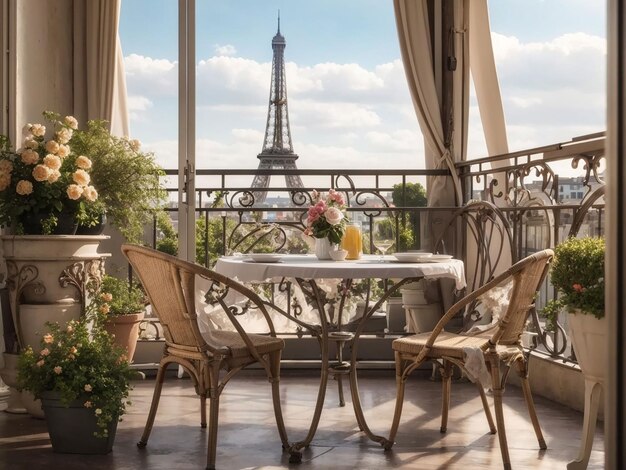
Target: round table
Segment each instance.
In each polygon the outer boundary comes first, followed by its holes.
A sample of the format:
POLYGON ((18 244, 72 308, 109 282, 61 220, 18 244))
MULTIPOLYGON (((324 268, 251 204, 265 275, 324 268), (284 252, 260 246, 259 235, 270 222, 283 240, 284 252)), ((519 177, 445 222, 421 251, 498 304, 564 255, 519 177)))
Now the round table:
MULTIPOLYGON (((382 259, 378 256, 366 255, 359 260, 345 261, 319 260, 313 255, 281 255, 275 262, 255 262, 248 254, 219 258, 214 270, 219 273, 242 282, 280 281, 285 278, 292 278, 296 280, 305 294, 313 301, 314 308, 318 311, 320 322, 319 336, 321 348, 322 365, 320 387, 313 419, 306 438, 294 444, 290 450, 296 461, 300 455, 299 451, 310 444, 316 432, 324 402, 329 372, 328 341, 330 335, 328 321, 316 279, 341 279, 350 281, 354 279, 371 279, 394 280, 393 286, 388 289, 379 301, 365 311, 360 319, 354 335, 349 337, 352 347, 352 353, 348 371, 354 411, 359 426, 372 441, 385 445, 386 438, 374 434, 367 425, 360 401, 357 377, 357 346, 358 340, 368 318, 394 293, 404 284, 428 278, 453 278, 458 291, 465 286, 464 264, 461 260, 452 259, 441 262, 401 263, 392 256, 387 256, 382 259)), ((313 325, 305 326, 315 335, 317 330, 313 325)), ((293 317, 288 315, 292 320, 302 323, 293 317)))

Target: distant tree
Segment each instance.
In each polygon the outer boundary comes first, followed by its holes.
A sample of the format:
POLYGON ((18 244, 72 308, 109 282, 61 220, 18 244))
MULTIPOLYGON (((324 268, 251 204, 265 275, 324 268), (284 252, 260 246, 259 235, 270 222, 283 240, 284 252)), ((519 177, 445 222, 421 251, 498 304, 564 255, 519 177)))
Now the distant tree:
MULTIPOLYGON (((419 183, 414 183, 408 182, 404 185, 400 184, 393 185, 392 200, 395 207, 427 207, 426 189, 419 183)), ((415 246, 420 247, 420 219, 418 211, 412 211, 408 213, 409 218, 408 222, 412 233, 412 240, 415 246)))

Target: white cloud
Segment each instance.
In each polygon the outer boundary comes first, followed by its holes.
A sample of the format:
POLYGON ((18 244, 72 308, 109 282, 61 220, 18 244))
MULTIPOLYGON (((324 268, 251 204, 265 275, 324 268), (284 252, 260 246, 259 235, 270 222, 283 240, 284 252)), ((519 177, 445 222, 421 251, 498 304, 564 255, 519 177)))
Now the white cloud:
MULTIPOLYGON (((286 64, 289 99, 289 115, 295 152, 300 155, 299 166, 303 168, 322 167, 361 168, 423 168, 423 144, 401 60, 397 59, 369 68, 356 64, 321 63, 309 66, 300 66, 292 61, 286 64)), ((568 34, 542 42, 526 42, 494 32, 492 37, 507 123, 509 146, 512 151, 571 139, 575 136, 604 129, 606 41, 600 37, 580 33, 568 34)), ((224 54, 229 48, 199 62, 197 68, 198 168, 256 168, 265 128, 272 64, 224 54)), ((139 139, 153 143, 170 167, 176 163, 177 146, 166 143, 176 139, 177 63, 133 54, 125 58, 134 132, 139 139), (166 119, 170 125, 157 125, 166 119)), ((471 95, 468 157, 484 156, 486 152, 475 96, 471 95)))
POLYGON ((215 43, 214 48, 215 53, 219 56, 234 56, 237 52, 237 51, 234 45, 228 44, 224 45, 216 44, 215 43))

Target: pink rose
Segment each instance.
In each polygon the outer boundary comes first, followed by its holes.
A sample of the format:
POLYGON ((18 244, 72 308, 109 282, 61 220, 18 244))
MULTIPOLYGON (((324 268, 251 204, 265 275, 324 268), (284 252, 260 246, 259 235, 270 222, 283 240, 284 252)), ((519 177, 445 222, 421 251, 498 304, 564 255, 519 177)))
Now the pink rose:
POLYGON ((337 225, 342 221, 344 217, 342 212, 338 209, 335 207, 331 207, 326 210, 325 214, 324 214, 327 221, 330 225, 337 225))

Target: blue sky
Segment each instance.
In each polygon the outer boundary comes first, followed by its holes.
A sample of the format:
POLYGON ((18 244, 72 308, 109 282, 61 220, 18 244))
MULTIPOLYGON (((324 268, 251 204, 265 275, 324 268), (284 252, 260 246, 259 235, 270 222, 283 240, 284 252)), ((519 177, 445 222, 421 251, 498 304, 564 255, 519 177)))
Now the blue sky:
MULTIPOLYGON (((276 30, 276 13, 281 10, 281 30, 287 41, 286 56, 290 114, 294 144, 300 167, 377 168, 382 160, 392 168, 423 168, 423 144, 408 92, 401 63, 391 0, 263 0, 197 0, 198 118, 198 168, 255 168, 262 143, 270 78, 271 40, 276 30)), ((504 103, 510 147, 513 151, 556 142, 605 129, 605 1, 597 0, 491 0, 490 5, 492 36, 504 103)), ((133 137, 141 139, 168 168, 176 161, 177 3, 173 0, 123 0, 120 33, 126 62, 133 137)), ((474 97, 470 101, 469 156, 483 156, 485 151, 474 97)))

